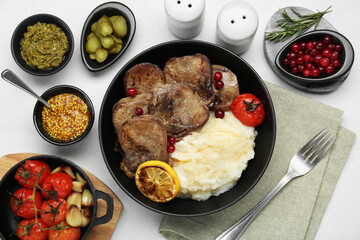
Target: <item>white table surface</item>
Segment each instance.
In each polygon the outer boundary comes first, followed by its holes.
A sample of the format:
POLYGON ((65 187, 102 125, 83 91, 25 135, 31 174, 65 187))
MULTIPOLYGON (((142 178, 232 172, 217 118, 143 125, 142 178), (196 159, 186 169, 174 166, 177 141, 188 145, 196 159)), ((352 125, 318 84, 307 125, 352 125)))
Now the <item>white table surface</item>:
MULTIPOLYGON (((123 3, 132 9, 136 17, 137 23, 136 33, 131 45, 124 55, 111 67, 99 73, 89 72, 82 63, 79 47, 81 31, 85 20, 90 12, 104 1, 86 0, 66 0, 56 1, 34 0, 1 0, 0 9, 1 28, 0 41, 0 70, 8 68, 12 70, 39 94, 55 85, 64 84, 74 85, 84 90, 92 100, 96 111, 96 120, 90 133, 83 141, 72 146, 60 147, 49 144, 40 137, 34 127, 32 118, 33 108, 36 101, 33 97, 9 84, 0 80, 0 156, 10 153, 29 152, 59 155, 69 159, 93 173, 111 188, 123 203, 123 209, 112 239, 164 239, 157 231, 161 215, 153 212, 136 203, 121 190, 109 173, 101 153, 98 135, 98 116, 104 94, 113 78, 125 63, 141 51, 159 43, 176 39, 166 28, 165 14, 162 0, 124 0, 123 3), (72 30, 75 40, 75 50, 70 62, 60 73, 47 77, 35 77, 25 72, 18 67, 12 57, 10 49, 10 39, 15 28, 25 18, 36 13, 49 13, 57 16, 64 20, 72 30)), ((336 91, 325 94, 313 94, 300 91, 281 81, 272 71, 266 61, 263 52, 263 37, 265 27, 272 14, 280 8, 290 6, 300 6, 315 10, 324 10, 331 4, 333 12, 324 16, 328 21, 351 41, 357 55, 359 47, 360 31, 358 25, 360 21, 360 0, 319 0, 315 1, 297 0, 255 0, 250 2, 255 8, 260 18, 258 30, 250 48, 242 57, 251 64, 263 79, 303 95, 340 109, 344 111, 341 125, 360 135, 360 107, 360 67, 357 58, 347 80, 336 91)), ((357 138, 340 177, 317 234, 316 240, 325 240, 338 239, 347 240, 360 239, 360 186, 359 162, 360 144, 357 138)), ((215 42, 216 18, 223 5, 233 0, 206 0, 205 21, 203 30, 195 39, 215 42)))

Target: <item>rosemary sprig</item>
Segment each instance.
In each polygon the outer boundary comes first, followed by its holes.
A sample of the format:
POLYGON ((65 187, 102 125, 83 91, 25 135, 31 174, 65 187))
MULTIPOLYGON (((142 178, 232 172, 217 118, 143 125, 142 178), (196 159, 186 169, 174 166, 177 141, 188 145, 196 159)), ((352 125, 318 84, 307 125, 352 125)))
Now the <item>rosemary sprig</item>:
POLYGON ((284 41, 296 33, 298 37, 299 36, 309 29, 313 25, 315 24, 314 30, 316 29, 320 21, 323 16, 331 11, 331 6, 324 11, 311 14, 303 15, 299 13, 292 8, 290 8, 292 12, 298 16, 298 19, 291 18, 286 11, 287 10, 280 9, 282 13, 283 18, 277 21, 277 25, 283 29, 281 30, 266 33, 265 40, 277 42, 284 41))

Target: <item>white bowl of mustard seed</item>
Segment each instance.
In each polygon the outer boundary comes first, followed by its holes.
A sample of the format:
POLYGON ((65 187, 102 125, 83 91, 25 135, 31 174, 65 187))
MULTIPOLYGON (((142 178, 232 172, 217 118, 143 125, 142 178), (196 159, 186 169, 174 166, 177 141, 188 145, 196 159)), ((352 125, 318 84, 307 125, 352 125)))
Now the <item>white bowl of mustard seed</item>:
POLYGON ((90 131, 94 122, 95 114, 93 105, 89 97, 83 91, 76 87, 68 85, 60 85, 51 88, 41 95, 42 98, 49 102, 51 109, 45 106, 39 101, 36 103, 33 114, 33 118, 36 129, 40 135, 42 137, 47 141, 55 145, 64 146, 76 143, 82 140, 90 131))

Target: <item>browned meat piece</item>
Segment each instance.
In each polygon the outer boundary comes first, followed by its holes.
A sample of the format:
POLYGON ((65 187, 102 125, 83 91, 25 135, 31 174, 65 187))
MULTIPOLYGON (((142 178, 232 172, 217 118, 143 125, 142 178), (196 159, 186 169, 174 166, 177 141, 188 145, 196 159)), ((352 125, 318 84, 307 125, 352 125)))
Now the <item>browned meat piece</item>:
POLYGON ((214 73, 218 71, 222 73, 222 81, 224 82, 224 86, 221 90, 216 90, 216 92, 221 94, 216 94, 217 96, 212 107, 212 110, 221 110, 225 111, 230 110, 231 104, 234 99, 239 95, 239 90, 238 81, 236 76, 232 71, 225 67, 220 65, 214 65, 212 66, 213 70, 213 74, 214 73))
POLYGON ((150 115, 143 115, 124 122, 118 135, 120 143, 124 153, 125 154, 120 168, 125 172, 128 177, 133 178, 138 166, 142 163, 149 160, 160 160, 169 163, 169 156, 167 150, 167 134, 163 123, 157 118, 150 115))
POLYGON ((119 133, 120 129, 122 125, 125 121, 130 119, 135 116, 136 116, 135 112, 137 107, 138 108, 142 108, 143 110, 143 114, 148 114, 148 107, 152 100, 152 94, 139 94, 141 95, 137 95, 134 97, 128 97, 120 99, 114 106, 113 108, 113 112, 112 119, 113 123, 116 133, 119 133))
POLYGON ((159 85, 165 84, 165 79, 162 71, 158 66, 151 63, 145 63, 141 63, 136 65, 129 69, 125 75, 124 80, 124 84, 126 92, 128 88, 134 88, 137 90, 137 94, 146 93, 151 93, 153 89, 159 85))
POLYGON ((165 65, 163 71, 165 77, 166 83, 181 83, 179 82, 187 83, 194 87, 197 94, 199 95, 206 106, 210 105, 214 99, 214 93, 215 89, 212 80, 212 66, 209 59, 204 55, 200 54, 191 55, 180 57, 175 57, 168 60, 165 65))
POLYGON ((153 101, 149 108, 149 113, 161 119, 162 120, 169 135, 171 135, 178 139, 188 134, 192 131, 200 129, 207 121, 209 117, 209 108, 202 102, 200 98, 188 84, 180 83, 174 83, 172 84, 167 84, 154 90, 154 94, 153 101))

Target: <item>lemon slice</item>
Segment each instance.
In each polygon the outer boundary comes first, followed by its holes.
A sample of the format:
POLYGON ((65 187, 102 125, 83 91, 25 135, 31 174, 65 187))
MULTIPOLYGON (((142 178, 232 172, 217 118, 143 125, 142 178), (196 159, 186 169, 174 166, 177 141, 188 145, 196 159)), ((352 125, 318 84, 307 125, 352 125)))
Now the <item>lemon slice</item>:
POLYGON ((170 201, 176 197, 180 190, 180 181, 176 173, 172 167, 166 163, 161 161, 155 160, 151 160, 143 163, 139 166, 135 174, 135 181, 136 185, 141 192, 147 197, 153 201, 158 202, 166 202, 170 201))

